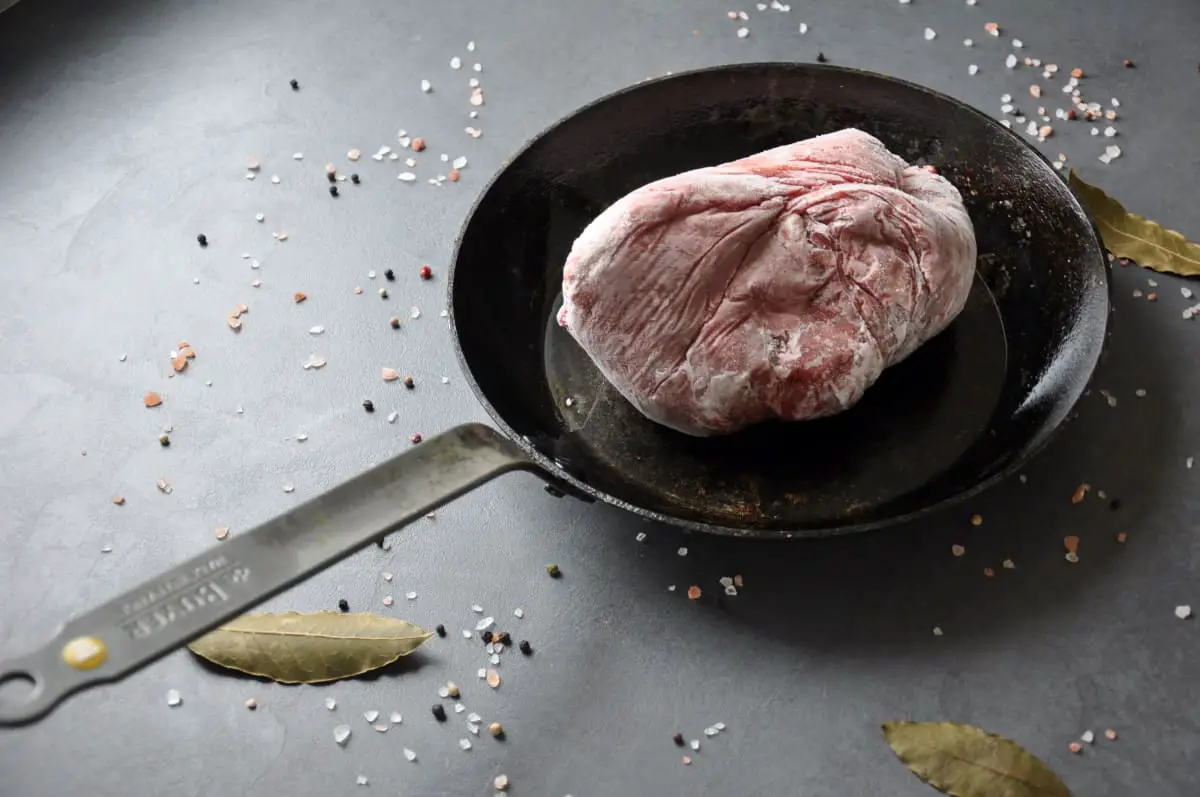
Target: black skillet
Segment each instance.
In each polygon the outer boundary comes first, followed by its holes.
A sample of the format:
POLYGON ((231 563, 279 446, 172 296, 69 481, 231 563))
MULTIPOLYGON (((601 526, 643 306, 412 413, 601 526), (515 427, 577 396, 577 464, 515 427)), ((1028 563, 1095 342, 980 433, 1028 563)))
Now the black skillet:
POLYGON ((1109 266, 1091 222, 1058 175, 1022 138, 959 101, 902 81, 843 68, 793 64, 751 64, 703 70, 647 82, 592 103, 536 138, 487 187, 462 230, 450 281, 451 316, 461 362, 475 392, 504 434, 477 423, 457 427, 67 623, 49 645, 0 667, 0 681, 25 681, 25 695, 0 701, 0 725, 33 721, 80 687, 118 679, 326 566, 502 473, 519 468, 539 472, 557 489, 604 501, 650 518, 697 530, 765 538, 807 537, 863 530, 901 521, 961 500, 1011 472, 1044 445, 1080 397, 1101 354, 1109 313, 1109 266), (961 190, 976 229, 979 275, 965 310, 948 330, 884 376, 851 411, 824 421, 763 426, 720 439, 693 439, 647 422, 608 386, 555 322, 563 260, 573 239, 596 214, 623 194, 654 179, 846 127, 865 129, 911 163, 932 163, 961 190))

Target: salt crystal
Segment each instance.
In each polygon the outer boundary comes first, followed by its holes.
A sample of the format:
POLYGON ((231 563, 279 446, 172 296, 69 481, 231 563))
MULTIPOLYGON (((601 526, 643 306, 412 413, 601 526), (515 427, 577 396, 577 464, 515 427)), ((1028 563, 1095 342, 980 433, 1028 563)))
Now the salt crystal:
POLYGON ((1014 48, 1021 49, 1023 46, 1023 42, 1019 39, 1014 38, 1012 41, 1012 45, 1014 48))
POLYGON ((438 693, 439 697, 445 699, 449 697, 450 693, 449 687, 443 686, 438 689, 438 693))
POLYGON ((368 785, 368 780, 367 776, 359 774, 356 778, 357 785, 364 786, 368 785))
POLYGON ((280 179, 278 175, 272 175, 271 180, 272 184, 278 184, 280 183, 280 179))
POLYGON ((742 27, 737 30, 737 37, 743 39, 748 37, 750 32, 748 28, 742 27))
POLYGON ((302 160, 304 156, 302 152, 297 152, 292 155, 294 160, 302 160))
POLYGON ((464 156, 460 156, 454 160, 452 164, 453 168, 461 170, 463 168, 467 165, 467 158, 464 156))
POLYGON ((965 553, 965 547, 960 544, 953 544, 951 548, 953 556, 958 557, 962 557, 965 553))
POLYGON ((385 595, 381 601, 384 606, 389 606, 393 605, 394 601, 393 597, 390 595, 385 595))
POLYGON ((374 730, 380 733, 386 733, 390 726, 385 723, 377 723, 372 726, 374 730))
POLYGON ((469 41, 467 44, 466 49, 471 52, 473 52, 474 51, 476 46, 474 41, 469 41))
POLYGON ((1012 101, 1012 96, 1006 93, 1001 96, 1001 102, 1008 103, 1012 101))
POLYGON ((336 707, 336 700, 332 697, 326 697, 324 701, 324 705, 327 709, 333 711, 336 707))
POLYGON ((325 329, 323 326, 319 326, 310 327, 309 334, 314 336, 319 335, 324 333, 325 329))
POLYGON ((490 657, 489 662, 493 665, 498 665, 500 662, 500 658, 499 654, 494 654, 490 657))
POLYGON ((470 608, 473 613, 482 614, 483 608, 477 604, 473 604, 470 608))
POLYGON ((250 180, 252 181, 256 179, 256 174, 252 172, 249 172, 245 174, 245 179, 250 180))
POLYGON ((429 93, 432 88, 430 81, 426 80, 422 80, 420 83, 420 88, 422 92, 429 93))
POLYGON ((692 739, 689 744, 692 750, 697 751, 700 749, 700 739, 692 739))
POLYGON ((178 690, 172 689, 166 693, 166 701, 168 706, 175 707, 181 705, 182 701, 181 696, 178 690))
POLYGON ((1009 54, 1005 60, 1005 65, 1007 68, 1012 69, 1017 65, 1017 58, 1014 54, 1009 54))
POLYGON ((1002 565, 1005 569, 1015 569, 1015 563, 1010 559, 1003 560, 1002 565))
POLYGON ((472 68, 477 73, 482 71, 482 65, 479 63, 475 63, 472 68))
POLYGON ((647 534, 644 532, 640 532, 635 535, 635 539, 638 543, 643 542, 647 539, 647 534))
POLYGON ((461 59, 456 56, 450 59, 450 67, 455 70, 460 69, 461 65, 461 59))
POLYGON ((963 40, 963 43, 965 47, 972 47, 974 43, 972 39, 968 38, 963 40))
POLYGON ((474 735, 478 736, 480 731, 480 725, 475 723, 468 722, 467 727, 468 731, 474 735))
POLYGON ((462 750, 467 751, 471 749, 472 745, 469 739, 465 738, 461 738, 458 743, 462 750))
MULTIPOLYGON (((482 679, 486 678, 487 672, 485 668, 480 668, 477 672, 478 678, 482 679)), ((469 636, 469 631, 468 634, 469 636)))
POLYGON ((720 732, 714 727, 705 728, 704 735, 711 737, 715 736, 720 732))
POLYGON ((412 182, 417 179, 415 174, 411 172, 406 172, 399 173, 398 180, 406 182, 412 182))
POLYGON ((971 64, 968 68, 969 75, 975 75, 979 72, 979 67, 975 64, 971 64))
POLYGON ((936 39, 936 32, 932 29, 927 27, 924 31, 924 36, 925 40, 930 41, 936 39))
POLYGON ((1113 108, 1120 107, 1120 103, 1118 99, 1117 98, 1113 98, 1109 101, 1113 108))
POLYGON ((1079 558, 1077 553, 1073 552, 1067 552, 1064 558, 1069 562, 1074 564, 1079 562, 1079 558))
POLYGON ((1098 160, 1106 164, 1110 164, 1113 158, 1107 154, 1102 154, 1098 156, 1098 160))
POLYGON ((520 608, 516 608, 513 613, 515 617, 519 619, 523 619, 525 615, 524 610, 520 608))
POLYGON ((1177 618, 1186 620, 1192 616, 1192 610, 1190 605, 1180 605, 1175 608, 1175 614, 1177 618))
POLYGON ((899 0, 899 4, 904 5, 910 4, 912 0, 899 0))
POLYGON ((417 754, 412 750, 408 748, 403 748, 403 754, 406 759, 410 762, 414 762, 417 758, 417 754))
POLYGON ((282 489, 285 493, 292 494, 295 490, 295 486, 290 483, 284 485, 282 489))
POLYGON ((1105 137, 1112 137, 1116 136, 1117 132, 1115 128, 1111 126, 1107 126, 1103 131, 1105 137))
POLYGON ((351 728, 347 725, 337 725, 333 730, 334 739, 337 744, 344 746, 351 735, 351 728))
POLYGON ((1114 159, 1121 156, 1122 152, 1119 146, 1111 145, 1106 148, 1105 153, 1114 159))
POLYGON ((442 153, 439 157, 442 162, 448 162, 449 158, 448 154, 444 153, 442 153))
POLYGON ((398 417, 398 412, 394 411, 388 415, 387 420, 389 424, 393 424, 397 421, 398 417))
POLYGON ((1084 743, 1092 744, 1094 740, 1094 733, 1090 730, 1086 730, 1080 737, 1081 741, 1086 742, 1084 743))
POLYGON ((1186 287, 1181 287, 1180 291, 1183 298, 1188 299, 1192 298, 1193 294, 1192 290, 1186 287))
POLYGON ((421 313, 418 307, 411 307, 410 314, 411 318, 416 319, 420 317, 421 313))
POLYGON ((448 376, 442 376, 441 379, 441 383, 444 384, 449 384, 450 380, 448 376))
POLYGON ((308 438, 308 434, 301 432, 296 435, 297 441, 302 442, 306 441, 308 438))
POLYGON ((105 545, 101 547, 101 553, 111 553, 113 549, 111 545, 105 545))
POLYGON ((454 707, 455 713, 462 714, 465 710, 465 706, 461 703, 456 703, 454 707))
POLYGON ((1186 468, 1191 469, 1194 464, 1194 457, 1186 457, 1185 464, 1186 468))
POLYGON ((1095 136, 1099 135, 1100 132, 1098 128, 1094 127, 1093 126, 1090 130, 1090 135, 1095 136))
POLYGON ((935 626, 932 630, 934 635, 939 637, 943 635, 943 629, 939 626, 935 626))
POLYGON ((373 723, 378 718, 379 714, 378 710, 367 710, 363 715, 368 723, 373 723))
POLYGON ((401 713, 397 711, 392 711, 389 718, 390 723, 394 725, 402 723, 402 717, 401 713))
POLYGON ((969 6, 974 6, 977 4, 977 0, 966 0, 966 5, 969 6))
POLYGON ((303 369, 308 370, 314 370, 322 368, 326 365, 326 360, 313 353, 302 365, 303 369))

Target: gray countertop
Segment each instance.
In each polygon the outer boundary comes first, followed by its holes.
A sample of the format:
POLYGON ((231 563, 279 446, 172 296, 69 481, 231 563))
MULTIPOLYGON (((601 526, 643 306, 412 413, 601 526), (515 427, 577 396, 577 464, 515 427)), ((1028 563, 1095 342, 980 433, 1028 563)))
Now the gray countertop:
MULTIPOLYGON (((1200 238, 1200 210, 1193 198, 1200 157, 1199 4, 1161 0, 1148 11, 1118 0, 912 0, 793 1, 789 13, 749 6, 748 38, 715 2, 231 2, 25 0, 0 16, 0 451, 0 657, 40 645, 62 620, 215 543, 214 528, 244 529, 408 446, 408 437, 484 416, 457 369, 446 321, 439 317, 452 241, 479 188, 523 141, 584 102, 652 75, 732 61, 828 59, 925 83, 998 115, 1004 92, 1031 113, 1030 83, 1050 85, 1049 109, 1072 66, 1083 67, 1090 97, 1119 97, 1121 158, 1106 167, 1095 159, 1109 141, 1066 123, 1043 145, 1139 212, 1200 238), (421 176, 436 170, 433 153, 469 157, 459 184, 398 183, 401 165, 368 158, 403 128, 428 140, 421 176), (363 183, 329 199, 322 165, 360 147, 363 183), (1002 64, 1018 36, 1027 54, 1061 66, 1053 81, 1002 64), (477 60, 487 100, 477 121, 468 120, 467 81, 477 60), (167 353, 183 338, 199 353, 186 373, 171 380, 167 353), (415 374, 417 391, 379 382, 383 364, 415 374), (225 315, 240 302, 251 306, 240 336, 225 327, 225 315), (398 271, 386 304, 367 271, 398 271), (167 397, 161 412, 140 406, 148 389, 167 397), (264 163, 257 181, 242 177, 247 155, 264 163), (318 373, 299 367, 315 351, 330 362, 318 373), (166 420, 175 427, 169 450, 155 440, 166 420), (419 264, 432 264, 435 280, 419 281, 419 264)), ((879 534, 820 542, 760 543, 686 535, 605 507, 549 497, 532 476, 509 475, 394 536, 390 550, 367 549, 267 604, 278 611, 350 606, 451 629, 395 670, 326 687, 289 687, 220 674, 180 651, 120 683, 79 694, 38 725, 0 732, 0 790, 6 797, 279 794, 484 795, 502 771, 517 795, 929 795, 882 742, 879 723, 894 718, 964 721, 1014 738, 1046 760, 1079 795, 1195 795, 1200 788, 1200 625, 1175 618, 1177 604, 1200 604, 1196 477, 1185 462, 1200 451, 1200 420, 1185 407, 1199 389, 1197 322, 1181 319, 1183 281, 1134 268, 1116 270, 1114 335, 1096 384, 1118 398, 1114 408, 1096 391, 1026 474, 934 519, 879 534), (503 687, 493 692, 474 676, 486 654, 459 631, 474 626, 476 602, 537 650, 531 658, 505 656, 503 687), (504 723, 509 737, 460 751, 464 714, 438 726, 428 710, 444 681, 461 683, 467 709, 504 723), (740 573, 746 582, 738 597, 688 602, 683 590, 740 573), (404 712, 403 725, 377 735, 360 716, 367 709, 404 712), (1072 756, 1067 745, 1086 729, 1121 733, 1072 756), (688 768, 670 738, 676 730, 704 742, 688 768), (1081 537, 1079 564, 1063 560, 1063 536, 1081 537), (331 737, 341 720, 355 729, 344 750, 331 737), (1069 497, 1086 480, 1093 493, 1078 506, 1069 497), (1158 303, 1133 296, 1157 281, 1158 303), (728 730, 711 739, 701 731, 720 720, 728 730), (545 562, 561 565, 561 581, 545 577, 545 562)))

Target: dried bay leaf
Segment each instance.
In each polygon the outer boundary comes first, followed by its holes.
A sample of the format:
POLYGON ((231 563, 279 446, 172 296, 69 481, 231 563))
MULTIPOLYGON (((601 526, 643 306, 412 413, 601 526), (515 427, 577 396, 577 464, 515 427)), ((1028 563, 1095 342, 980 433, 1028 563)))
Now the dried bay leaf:
POLYGON ((971 726, 952 723, 923 723, 893 720, 882 725, 886 740, 896 754, 920 780, 953 797, 1071 797, 1068 788, 1048 767, 1031 753, 1012 741, 971 726))
POLYGON ((431 637, 431 633, 405 621, 366 613, 348 614, 324 611, 313 613, 258 613, 241 616, 188 644, 192 652, 219 666, 285 683, 319 683, 357 676, 385 666, 413 652, 431 637))
POLYGON ((1126 211, 1123 206, 1100 189, 1085 182, 1072 170, 1068 177, 1069 186, 1095 220, 1106 248, 1116 256, 1126 258, 1140 265, 1157 271, 1186 276, 1200 276, 1200 244, 1188 241, 1182 234, 1164 227, 1139 215, 1126 211))

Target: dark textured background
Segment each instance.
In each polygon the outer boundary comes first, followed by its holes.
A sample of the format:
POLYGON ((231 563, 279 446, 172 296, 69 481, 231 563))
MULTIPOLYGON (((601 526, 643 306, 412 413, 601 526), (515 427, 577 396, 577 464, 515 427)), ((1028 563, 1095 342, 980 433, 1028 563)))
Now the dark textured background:
MULTIPOLYGON (((1144 8, 1115 0, 979 0, 793 2, 790 14, 753 9, 745 41, 716 2, 194 2, 26 0, 0 16, 0 451, 0 656, 20 653, 44 641, 64 618, 209 545, 216 525, 243 529, 407 446, 406 437, 483 416, 456 369, 442 308, 450 244, 477 190, 525 139, 580 104, 653 74, 731 61, 828 58, 924 83, 997 114, 1004 91, 1032 109, 1026 87, 1041 75, 1003 69, 1011 36, 1062 69, 1044 103, 1058 108, 1067 69, 1082 66, 1091 98, 1120 97, 1122 158, 1106 168, 1094 159, 1106 144, 1075 124, 1046 143, 1135 210, 1200 238, 1194 182, 1200 160, 1199 6, 1190 0, 1160 0, 1144 8), (422 175, 441 151, 471 159, 459 185, 398 184, 399 164, 359 163, 365 183, 330 201, 321 167, 355 145, 369 155, 404 128, 429 140, 422 175), (454 54, 483 65, 482 139, 465 137, 468 76, 447 66, 454 54), (167 352, 183 337, 199 350, 189 372, 168 382, 167 352), (381 364, 412 372, 421 384, 413 394, 378 381, 381 364), (390 267, 401 275, 385 305, 365 272, 390 267), (252 308, 238 337, 225 328, 224 315, 241 301, 252 308), (415 304, 424 314, 395 334, 385 320, 415 304), (141 393, 158 388, 168 399, 161 412, 141 408, 141 393), (242 179, 247 154, 264 161, 258 181, 242 179), (320 373, 299 368, 313 350, 330 359, 320 373), (170 450, 154 441, 167 418, 176 427, 170 450), (415 269, 428 261, 440 278, 421 284, 415 269), (369 394, 381 410, 369 417, 358 405, 369 394), (999 41, 983 33, 987 20, 1004 26, 999 41), (176 487, 168 497, 154 490, 160 475, 176 487), (240 252, 262 260, 254 274, 240 252)), ((452 629, 397 671, 322 688, 282 686, 218 675, 180 652, 117 685, 80 694, 39 725, 0 733, 0 790, 5 796, 351 794, 361 772, 375 792, 426 796, 487 794, 494 774, 508 773, 514 795, 929 795, 882 743, 878 723, 896 717, 966 721, 1018 739, 1057 769, 1078 795, 1194 795, 1200 787, 1199 625, 1174 618, 1176 604, 1200 604, 1195 477, 1184 461, 1200 449, 1200 428, 1185 404, 1197 392, 1195 323, 1181 319, 1181 281, 1127 268, 1116 272, 1115 335, 1098 380, 1120 403, 1091 394, 1066 432, 1017 479, 936 520, 869 536, 811 543, 769 544, 681 535, 609 509, 549 498, 531 476, 508 476, 396 536, 391 551, 366 550, 268 604, 276 610, 329 608, 343 595, 353 606, 452 629), (537 648, 535 657, 506 656, 499 692, 475 680, 485 654, 458 632, 475 624, 475 602, 537 648), (427 710, 447 678, 461 683, 467 708, 504 723, 510 737, 459 751, 463 717, 437 727, 427 710), (687 602, 682 589, 737 573, 747 580, 742 594, 717 605, 687 602), (379 736, 360 717, 366 709, 403 711, 404 725, 379 736), (1083 480, 1124 501, 1118 512, 1094 497, 1073 506, 1068 497, 1083 480), (1084 729, 1121 731, 1075 757, 1066 748, 1084 729), (676 729, 704 741, 689 769, 669 740, 676 729), (344 720, 356 731, 345 750, 334 746, 330 729, 344 720), (1063 561, 1063 535, 1081 536, 1080 564, 1063 561), (1159 281, 1156 305, 1131 296, 1159 281), (719 720, 729 729, 713 740, 700 732, 719 720), (561 582, 544 577, 547 561, 563 566, 561 582), (179 709, 164 704, 170 688, 184 695, 179 709)))

